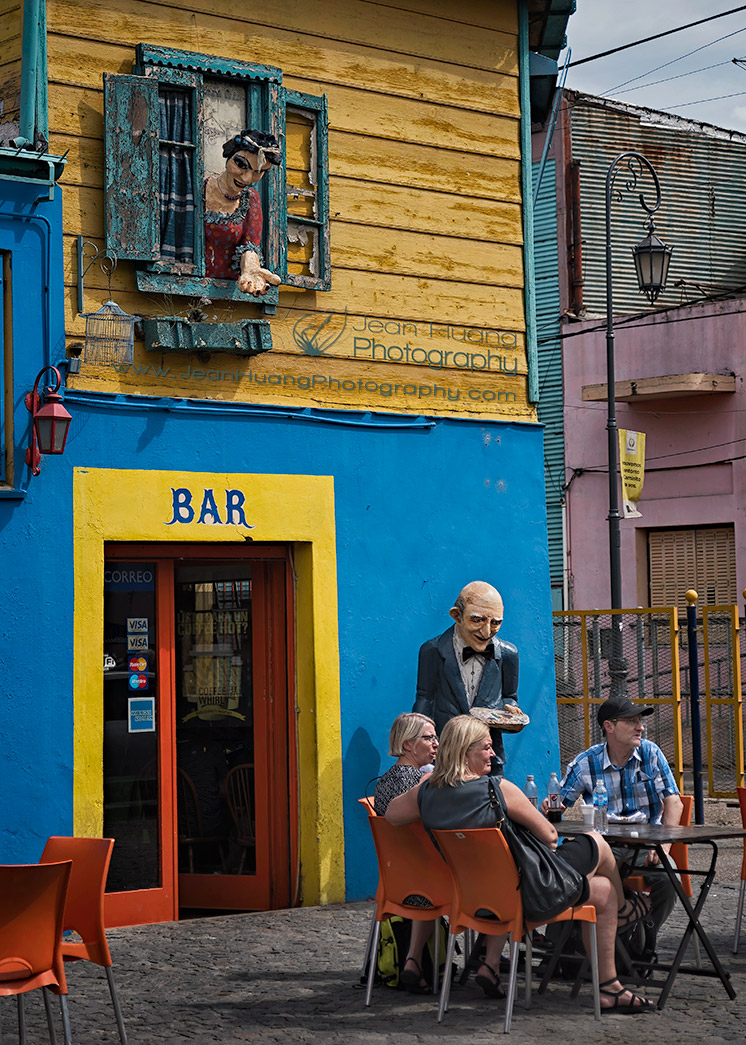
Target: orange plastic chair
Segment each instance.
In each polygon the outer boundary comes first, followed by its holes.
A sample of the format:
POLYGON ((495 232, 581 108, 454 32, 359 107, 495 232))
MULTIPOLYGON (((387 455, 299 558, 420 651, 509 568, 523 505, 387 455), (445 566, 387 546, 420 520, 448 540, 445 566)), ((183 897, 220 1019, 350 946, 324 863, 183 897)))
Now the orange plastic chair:
POLYGON ((40 860, 41 865, 65 859, 73 862, 64 910, 63 931, 75 931, 81 939, 74 942, 62 938, 61 950, 64 961, 86 960, 101 966, 105 969, 121 1043, 127 1045, 127 1038, 112 972, 112 960, 105 932, 104 917, 104 891, 115 839, 52 836, 48 839, 40 860))
MULTIPOLYGON (((372 948, 376 924, 376 910, 374 906, 373 914, 371 918, 362 967, 361 977, 365 978, 368 974, 368 963, 372 955, 372 948)), ((377 815, 375 811, 375 801, 374 796, 365 796, 358 799, 358 803, 362 805, 369 817, 374 817, 377 815)))
MULTIPOLYGON (((746 837, 744 840, 744 853, 742 861, 740 885, 733 946, 733 953, 737 953, 739 946, 740 932, 746 889, 746 837)), ((746 829, 746 788, 742 787, 737 787, 737 792, 743 828, 746 829)))
MULTIPOLYGON (((416 921, 430 921, 449 914, 453 887, 451 875, 444 861, 440 858, 420 821, 404 826, 393 826, 382 816, 370 815, 369 820, 379 865, 379 882, 376 895, 375 924, 368 965, 368 976, 365 1005, 369 1007, 372 992, 381 921, 395 914, 416 921), (423 895, 433 906, 428 908, 414 907, 405 903, 406 898, 414 894, 423 895)), ((434 989, 437 989, 438 961, 438 955, 434 961, 434 989)), ((434 936, 437 956, 438 924, 436 920, 434 936)))
MULTIPOLYGON (((70 1027, 66 999, 67 987, 61 950, 62 926, 66 892, 72 864, 69 860, 45 865, 0 865, 0 996, 17 996, 19 1039, 21 1045, 25 1042, 25 1020, 22 994, 44 986, 60 997, 65 1045, 71 1045, 70 1027)), ((48 995, 43 991, 50 1041, 55 1042, 55 1037, 48 995)))
MULTIPOLYGON (((688 845, 681 842, 674 842, 671 847, 669 855, 679 870, 682 889, 685 895, 690 898, 694 895, 691 881, 691 876, 687 873, 689 868, 688 853, 688 845)), ((693 797, 681 794, 682 808, 679 824, 686 827, 690 826, 693 804, 693 797)), ((629 889, 639 892, 645 892, 649 890, 643 874, 636 874, 626 877, 623 884, 629 889)), ((699 938, 695 935, 692 940, 697 968, 701 967, 701 958, 699 942, 699 938)))
MULTIPOLYGON (((688 845, 681 842, 676 842, 671 845, 670 855, 680 872, 682 888, 687 897, 692 897, 693 893, 691 882, 691 877, 687 872, 689 868, 688 855, 688 845)), ((681 799, 683 804, 679 824, 686 827, 690 826, 693 804, 693 797, 681 794, 681 799)), ((627 888, 640 892, 647 891, 644 875, 640 874, 627 876, 624 883, 627 888)))
POLYGON ((508 935, 510 943, 510 972, 505 1014, 504 1032, 509 1033, 516 991, 518 951, 522 937, 526 936, 526 1002, 530 1005, 531 989, 531 931, 539 925, 569 920, 582 921, 589 923, 591 941, 590 956, 594 997, 594 1014, 597 1021, 601 1018, 600 1006, 595 907, 590 904, 569 908, 553 919, 537 923, 524 923, 518 871, 514 860, 503 834, 496 828, 434 831, 434 836, 451 870, 454 888, 450 919, 450 931, 438 1015, 440 1023, 448 1006, 454 945, 457 934, 470 930, 489 935, 508 935), (492 913, 493 918, 477 915, 483 910, 492 913))

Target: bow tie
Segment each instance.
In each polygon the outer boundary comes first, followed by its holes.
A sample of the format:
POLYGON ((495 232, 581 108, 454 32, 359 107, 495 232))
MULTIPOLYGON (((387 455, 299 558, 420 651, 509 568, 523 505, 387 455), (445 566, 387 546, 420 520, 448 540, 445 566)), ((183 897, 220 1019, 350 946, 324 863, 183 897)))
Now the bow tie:
POLYGON ((462 659, 464 663, 469 660, 473 656, 482 656, 488 659, 494 658, 494 647, 492 643, 489 643, 484 651, 476 650, 469 646, 464 646, 462 653, 462 659))

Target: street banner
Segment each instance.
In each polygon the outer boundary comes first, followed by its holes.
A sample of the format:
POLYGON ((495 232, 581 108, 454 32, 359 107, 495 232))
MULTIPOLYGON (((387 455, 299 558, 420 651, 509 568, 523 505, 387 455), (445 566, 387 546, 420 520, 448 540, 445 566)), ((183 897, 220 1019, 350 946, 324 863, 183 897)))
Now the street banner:
POLYGON ((642 513, 636 507, 643 488, 645 461, 645 433, 619 429, 620 468, 622 484, 623 506, 623 519, 640 518, 642 513))

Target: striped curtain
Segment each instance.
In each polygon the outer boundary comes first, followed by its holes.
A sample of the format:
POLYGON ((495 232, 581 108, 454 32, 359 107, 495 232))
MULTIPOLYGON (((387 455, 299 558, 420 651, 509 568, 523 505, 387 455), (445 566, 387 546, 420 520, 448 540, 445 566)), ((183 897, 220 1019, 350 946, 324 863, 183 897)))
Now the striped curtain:
POLYGON ((162 260, 188 265, 194 263, 194 191, 192 161, 194 147, 191 141, 192 129, 192 104, 191 91, 162 88, 159 92, 160 144, 160 223, 162 260))

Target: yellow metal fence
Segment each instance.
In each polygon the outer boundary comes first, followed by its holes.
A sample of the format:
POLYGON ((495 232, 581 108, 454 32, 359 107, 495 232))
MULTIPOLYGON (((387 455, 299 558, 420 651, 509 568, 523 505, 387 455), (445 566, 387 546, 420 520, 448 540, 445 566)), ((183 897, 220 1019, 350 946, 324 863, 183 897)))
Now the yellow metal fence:
POLYGON ((743 707, 741 661, 743 654, 738 608, 734 606, 705 606, 702 610, 702 649, 699 659, 703 665, 705 726, 701 732, 707 743, 703 755, 707 771, 710 797, 736 797, 735 788, 744 784, 743 707))
MULTIPOLYGON (((680 621, 676 607, 627 610, 560 611, 553 614, 560 754, 563 767, 579 752, 604 738, 596 720, 596 707, 610 696, 611 619, 621 617, 622 651, 627 671, 626 690, 632 701, 654 707, 654 714, 646 721, 647 735, 662 747, 681 789, 691 793, 693 778, 689 657, 686 619, 680 621)), ((703 768, 711 797, 735 797, 737 785, 744 785, 743 707, 741 662, 746 655, 746 629, 739 626, 738 608, 734 606, 705 606, 698 620, 698 657, 703 768)))

